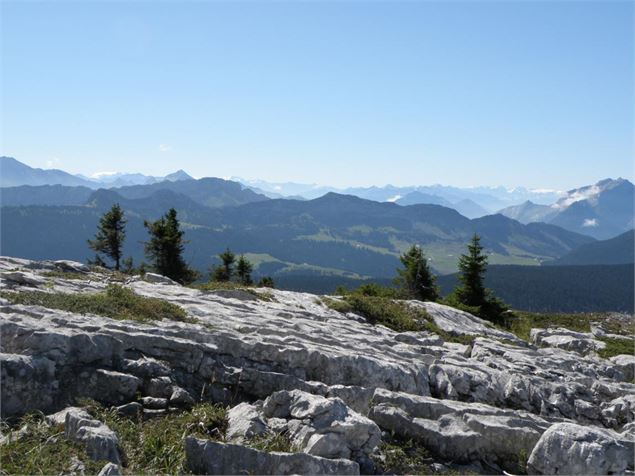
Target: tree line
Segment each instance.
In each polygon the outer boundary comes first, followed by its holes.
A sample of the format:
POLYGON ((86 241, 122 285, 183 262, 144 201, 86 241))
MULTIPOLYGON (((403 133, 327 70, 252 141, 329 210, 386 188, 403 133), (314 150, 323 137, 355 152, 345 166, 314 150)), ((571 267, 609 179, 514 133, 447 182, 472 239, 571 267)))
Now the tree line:
MULTIPOLYGON (((169 209, 167 213, 155 221, 144 221, 144 226, 148 232, 149 238, 147 242, 143 242, 145 254, 150 264, 142 263, 135 268, 131 257, 123 259, 123 246, 126 234, 125 226, 127 222, 120 204, 114 204, 100 219, 94 239, 88 241, 88 245, 95 253, 95 258, 89 263, 127 273, 139 272, 144 273, 148 267, 159 274, 166 276, 182 284, 189 284, 200 278, 200 273, 187 265, 183 257, 186 241, 174 208, 169 209), (105 260, 113 261, 110 266, 105 260)), ((210 269, 210 281, 227 282, 233 281, 246 286, 254 284, 251 275, 254 266, 242 254, 238 257, 228 248, 218 255, 222 264, 210 269)), ((258 283, 259 286, 275 287, 272 277, 262 277, 258 283)))
MULTIPOLYGON (((483 285, 488 262, 478 235, 474 234, 467 248, 467 252, 459 257, 459 284, 443 302, 468 311, 493 321, 499 321, 508 307, 483 285)), ((187 265, 183 257, 185 242, 175 208, 170 208, 167 213, 155 221, 143 221, 150 237, 144 244, 144 251, 152 270, 183 284, 189 284, 200 278, 200 274, 187 265)), ((413 244, 407 251, 400 255, 400 261, 403 267, 397 270, 395 281, 397 290, 370 284, 363 285, 354 292, 370 295, 380 295, 425 301, 440 301, 440 291, 422 248, 413 244)), ((115 204, 100 219, 94 240, 88 240, 89 247, 96 252, 93 264, 109 267, 103 258, 111 259, 115 270, 143 272, 147 266, 144 262, 135 270, 131 258, 123 259, 123 248, 126 220, 119 204, 115 204)), ((219 254, 220 264, 210 269, 210 282, 236 282, 241 285, 252 285, 253 265, 243 255, 237 256, 229 248, 219 254)), ((264 277, 258 282, 259 286, 273 287, 273 280, 269 277, 264 277)))
MULTIPOLYGON (((426 301, 442 302, 449 305, 480 316, 491 321, 502 323, 508 307, 499 299, 484 285, 484 281, 488 263, 488 259, 480 242, 480 237, 475 233, 468 244, 466 253, 460 256, 458 265, 459 269, 459 284, 445 299, 441 299, 440 290, 436 282, 436 276, 432 273, 427 259, 421 247, 413 244, 407 251, 400 255, 400 261, 403 267, 397 270, 397 276, 394 280, 395 288, 382 287, 376 284, 364 284, 352 292, 372 296, 379 296, 426 301)), ((343 293, 351 292, 339 287, 338 292, 343 293)))

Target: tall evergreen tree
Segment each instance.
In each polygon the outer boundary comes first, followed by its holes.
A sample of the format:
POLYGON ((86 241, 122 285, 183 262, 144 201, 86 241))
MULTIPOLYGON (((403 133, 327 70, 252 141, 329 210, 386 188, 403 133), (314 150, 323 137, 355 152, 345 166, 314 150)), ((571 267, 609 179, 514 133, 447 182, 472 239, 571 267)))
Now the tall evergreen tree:
POLYGON ((405 268, 397 270, 399 276, 394 280, 402 289, 405 295, 409 298, 424 301, 433 301, 438 299, 439 295, 434 276, 429 268, 427 260, 421 248, 417 245, 413 245, 405 253, 400 256, 400 261, 405 268))
POLYGON ((483 247, 480 243, 480 237, 475 233, 467 247, 467 254, 463 254, 459 259, 459 267, 460 273, 459 278, 461 285, 454 291, 460 303, 470 306, 482 306, 488 302, 488 293, 484 285, 484 276, 486 272, 488 260, 486 255, 483 252, 483 247))
POLYGON ((114 269, 119 271, 121 262, 123 243, 125 239, 125 227, 126 221, 124 217, 124 213, 119 204, 114 204, 109 211, 104 214, 100 219, 94 240, 88 240, 89 247, 96 252, 95 264, 106 265, 100 254, 102 254, 114 261, 114 269))
POLYGON ((164 216, 153 222, 145 221, 144 225, 148 230, 151 239, 145 243, 145 252, 155 271, 176 281, 183 284, 188 284, 194 281, 197 277, 197 272, 189 267, 185 262, 182 256, 186 242, 183 238, 184 233, 180 228, 176 210, 172 207, 164 216))
POLYGON ((236 273, 238 277, 240 283, 244 285, 251 285, 253 282, 251 277, 251 273, 253 270, 253 266, 242 254, 237 261, 236 269, 236 273))
POLYGON ((234 266, 236 259, 235 255, 228 247, 226 250, 218 255, 222 263, 221 265, 214 268, 212 274, 212 281, 230 281, 234 274, 234 266))

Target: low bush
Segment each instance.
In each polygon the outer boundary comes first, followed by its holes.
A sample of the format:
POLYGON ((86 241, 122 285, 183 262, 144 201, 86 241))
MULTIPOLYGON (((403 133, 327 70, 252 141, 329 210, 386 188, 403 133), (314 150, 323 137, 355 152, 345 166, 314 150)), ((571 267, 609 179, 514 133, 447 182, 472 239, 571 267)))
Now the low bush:
POLYGON ((57 309, 82 314, 94 314, 120 320, 132 320, 146 322, 166 319, 175 321, 194 322, 181 307, 158 298, 140 296, 130 289, 117 285, 111 284, 103 292, 87 294, 48 293, 37 291, 30 291, 14 292, 0 291, 0 296, 14 304, 37 305, 52 309, 57 309))

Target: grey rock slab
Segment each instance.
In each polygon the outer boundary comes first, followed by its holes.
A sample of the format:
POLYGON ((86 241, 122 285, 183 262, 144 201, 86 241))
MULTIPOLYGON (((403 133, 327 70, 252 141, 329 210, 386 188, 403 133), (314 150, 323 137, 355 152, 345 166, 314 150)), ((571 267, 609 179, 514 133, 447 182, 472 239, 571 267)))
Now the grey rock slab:
POLYGON ((363 460, 373 452, 381 438, 380 431, 376 424, 368 418, 352 410, 339 398, 329 398, 295 390, 275 392, 263 402, 262 413, 265 419, 286 419, 288 434, 294 444, 307 453, 328 458, 347 458, 363 460))
POLYGON ((262 435, 267 432, 267 425, 263 419, 262 411, 257 406, 244 402, 230 409, 227 414, 228 428, 226 434, 227 440, 240 443, 247 439, 262 435))
POLYGON ((168 277, 159 274, 153 273, 145 273, 142 278, 149 283, 158 284, 174 285, 176 286, 180 284, 168 277))
POLYGON ((507 340, 521 345, 525 345, 523 341, 510 332, 499 330, 483 319, 463 311, 446 306, 438 303, 430 302, 409 301, 410 305, 424 309, 438 327, 447 332, 456 335, 475 335, 507 340))
POLYGON ((550 329, 545 329, 535 328, 530 330, 530 341, 540 347, 554 347, 584 355, 606 348, 606 343, 599 340, 591 333, 584 333, 572 331, 564 328, 550 329))
POLYGON ((622 354, 610 358, 609 360, 622 371, 623 374, 626 381, 632 382, 635 378, 635 355, 622 354))
POLYGON ((530 455, 527 466, 529 474, 563 474, 590 475, 623 474, 629 469, 633 470, 633 440, 629 441, 614 431, 568 423, 560 423, 552 426, 542 435, 530 455))
POLYGON ((359 466, 356 462, 340 459, 327 459, 303 453, 281 453, 277 452, 269 453, 237 445, 220 443, 208 440, 204 440, 188 437, 185 441, 186 463, 189 469, 196 474, 221 475, 228 474, 297 475, 328 474, 355 475, 359 474, 359 466))
POLYGON ((107 463, 100 471, 97 476, 121 476, 121 472, 119 466, 113 463, 107 463))
POLYGON ((65 431, 65 436, 69 439, 80 442, 85 445, 86 451, 90 458, 95 461, 104 460, 117 464, 121 462, 120 456, 118 450, 118 438, 114 431, 104 424, 93 418, 85 411, 81 409, 73 409, 66 412, 65 431))

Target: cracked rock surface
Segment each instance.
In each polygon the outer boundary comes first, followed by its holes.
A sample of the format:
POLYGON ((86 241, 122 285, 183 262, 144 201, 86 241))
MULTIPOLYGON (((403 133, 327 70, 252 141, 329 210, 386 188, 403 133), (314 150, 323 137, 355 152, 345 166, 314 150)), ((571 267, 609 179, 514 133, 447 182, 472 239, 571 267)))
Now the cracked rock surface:
MULTIPOLYGON (((495 472, 529 469, 536 473, 618 474, 633 470, 632 456, 622 465, 602 465, 597 460, 632 455, 635 392, 632 355, 601 359, 584 343, 561 344, 552 337, 594 340, 592 335, 575 336, 560 330, 534 330, 534 346, 465 312, 435 303, 410 303, 424 308, 438 327, 449 333, 476 336, 472 345, 451 344, 432 332, 398 333, 380 325, 370 325, 360 316, 333 311, 316 295, 268 289, 267 301, 243 290, 203 291, 181 286, 155 275, 146 280, 134 276, 121 283, 139 295, 163 299, 182 307, 193 322, 157 321, 143 323, 10 303, 0 298, 2 381, 2 417, 15 417, 36 409, 50 415, 72 405, 78 397, 87 397, 129 413, 156 415, 203 400, 230 405, 228 445, 191 438, 186 443, 188 458, 196 470, 213 474, 222 460, 261 465, 254 473, 371 472, 372 458, 387 431, 417 441, 431 450, 439 462, 474 463, 495 472), (278 457, 242 446, 243 439, 276 431, 287 435, 304 456, 278 457)), ((112 279, 79 263, 33 261, 0 257, 1 291, 93 293, 104 290, 112 279), (49 272, 64 270, 85 278, 48 277, 49 272)), ((85 438, 104 436, 88 424, 85 438)), ((223 466, 226 473, 241 470, 236 466, 223 466)), ((119 464, 113 453, 108 461, 119 464)))

